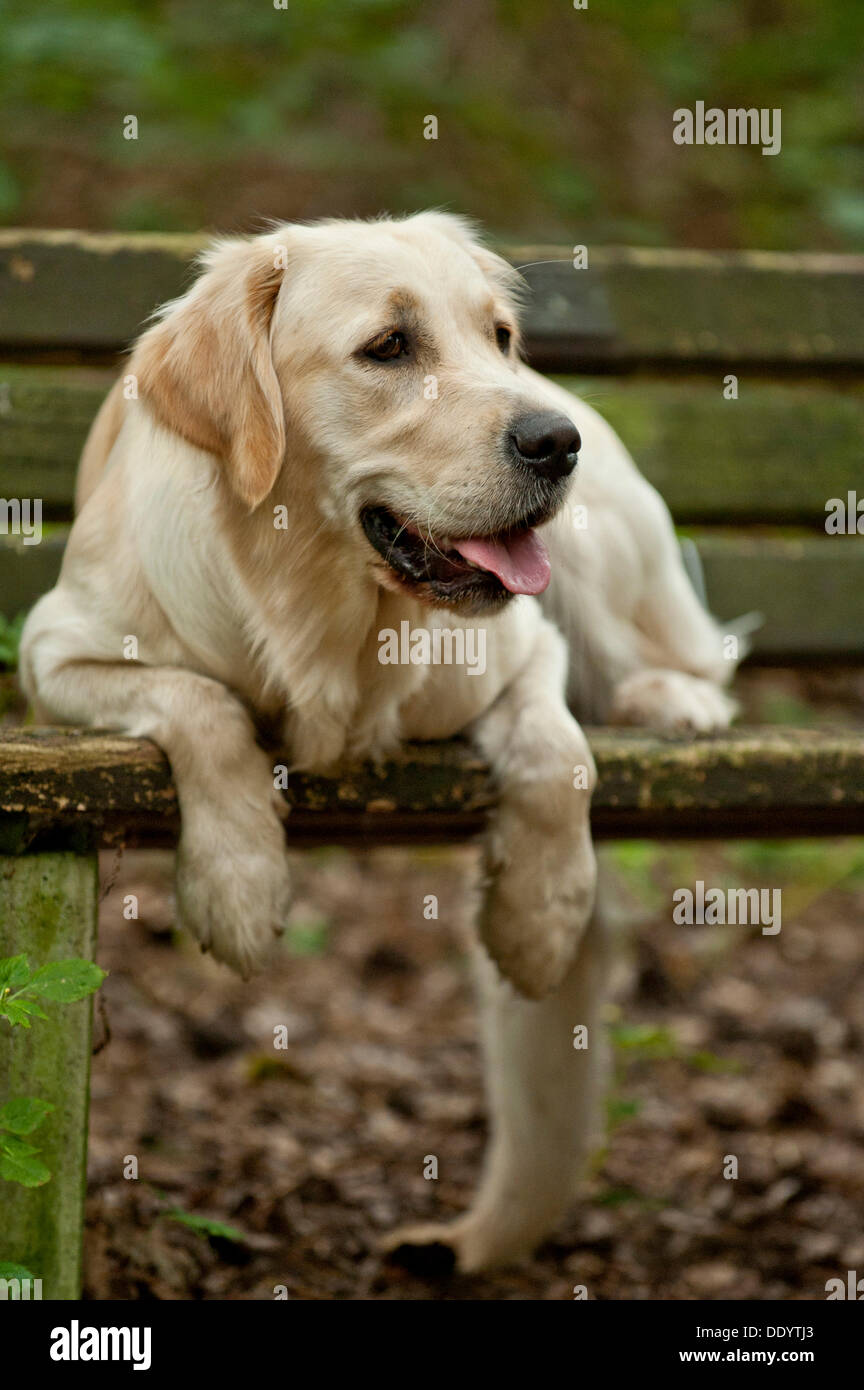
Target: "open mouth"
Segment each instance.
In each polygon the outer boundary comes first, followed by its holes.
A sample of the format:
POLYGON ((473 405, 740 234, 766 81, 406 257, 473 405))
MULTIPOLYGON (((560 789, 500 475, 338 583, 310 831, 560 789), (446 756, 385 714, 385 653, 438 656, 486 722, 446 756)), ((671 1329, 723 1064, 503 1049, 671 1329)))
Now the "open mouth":
POLYGON ((535 528, 550 518, 548 510, 528 516, 517 526, 492 536, 438 537, 425 534, 384 507, 370 507, 361 512, 361 524, 370 543, 404 584, 419 594, 446 604, 482 608, 504 603, 514 594, 540 595, 548 585, 551 575, 548 550, 535 528))

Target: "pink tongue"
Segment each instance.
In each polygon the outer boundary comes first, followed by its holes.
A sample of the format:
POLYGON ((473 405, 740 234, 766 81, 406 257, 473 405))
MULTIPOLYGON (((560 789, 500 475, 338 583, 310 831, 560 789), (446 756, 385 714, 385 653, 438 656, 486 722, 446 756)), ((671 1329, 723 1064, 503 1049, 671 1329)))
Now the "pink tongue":
POLYGON ((510 592, 535 595, 543 592, 550 582, 551 574, 549 554, 544 542, 534 530, 530 529, 505 539, 470 538, 456 543, 454 547, 465 559, 482 568, 493 573, 510 592))

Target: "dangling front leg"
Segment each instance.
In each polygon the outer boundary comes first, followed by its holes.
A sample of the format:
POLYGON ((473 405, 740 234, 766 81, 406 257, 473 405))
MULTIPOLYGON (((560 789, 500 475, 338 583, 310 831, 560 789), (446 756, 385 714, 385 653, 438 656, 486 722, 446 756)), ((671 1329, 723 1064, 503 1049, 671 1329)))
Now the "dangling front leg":
POLYGON ((484 891, 478 924, 480 937, 501 971, 523 995, 537 1000, 559 986, 576 952, 595 901, 596 865, 589 825, 590 797, 597 777, 585 735, 564 703, 566 652, 560 635, 545 620, 537 629, 533 646, 522 670, 472 728, 473 738, 491 765, 500 793, 486 838, 484 891))

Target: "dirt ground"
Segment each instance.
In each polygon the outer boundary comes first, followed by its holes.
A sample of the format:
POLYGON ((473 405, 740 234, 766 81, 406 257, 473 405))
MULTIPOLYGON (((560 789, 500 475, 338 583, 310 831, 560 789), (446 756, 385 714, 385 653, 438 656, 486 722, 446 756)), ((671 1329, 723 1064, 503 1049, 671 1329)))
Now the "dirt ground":
POLYGON ((849 886, 847 842, 838 842, 832 863, 843 881, 825 887, 821 847, 806 855, 779 938, 749 928, 672 926, 667 888, 694 869, 709 882, 741 881, 741 870, 716 846, 610 849, 613 912, 622 936, 615 1003, 608 1009, 617 1056, 609 1144, 586 1181, 583 1201, 534 1259, 517 1269, 482 1278, 422 1279, 383 1263, 374 1248, 383 1231, 404 1218, 443 1218, 462 1210, 476 1180, 486 1130, 470 980, 460 945, 475 864, 473 850, 308 851, 296 856, 299 896, 285 948, 273 971, 245 986, 171 930, 172 905, 164 855, 105 856, 104 878, 117 880, 102 904, 100 962, 110 971, 96 1030, 111 1037, 94 1059, 85 1297, 99 1299, 272 1299, 278 1285, 293 1299, 571 1299, 577 1282, 597 1299, 822 1299, 826 1279, 864 1266, 864 1096, 860 1049, 864 1031, 864 956, 859 929, 864 893, 860 851, 849 886), (231 1235, 208 1235, 177 1219, 178 1213, 228 1224, 231 1235), (424 920, 424 897, 438 895, 439 920, 424 920), (139 899, 139 921, 122 918, 127 894, 139 899), (423 1178, 424 1157, 439 1158, 438 1181, 423 1178), (726 1155, 738 1157, 738 1180, 722 1178, 726 1155), (818 856, 818 888, 801 888, 818 856), (287 1050, 273 1049, 275 1026, 284 1026, 287 1050), (138 1180, 123 1177, 130 1155, 138 1158, 138 1180), (658 910, 647 913, 635 898, 655 897, 658 910))

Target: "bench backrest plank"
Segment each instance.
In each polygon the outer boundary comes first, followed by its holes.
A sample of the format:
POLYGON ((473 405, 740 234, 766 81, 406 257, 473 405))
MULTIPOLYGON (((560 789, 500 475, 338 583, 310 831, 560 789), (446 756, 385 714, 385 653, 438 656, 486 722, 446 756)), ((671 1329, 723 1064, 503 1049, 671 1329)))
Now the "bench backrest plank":
MULTIPOLYGON (((861 448, 864 431, 864 256, 710 253, 591 248, 588 269, 575 269, 568 248, 522 247, 508 252, 531 286, 526 309, 527 345, 533 363, 550 372, 580 371, 571 381, 617 428, 648 478, 664 493, 678 525, 692 529, 705 567, 712 609, 724 620, 758 607, 767 620, 754 642, 754 658, 769 660, 864 660, 864 549, 855 537, 825 535, 826 503, 864 489, 861 448), (724 397, 724 378, 738 376, 738 399, 724 397)), ((119 357, 150 311, 188 285, 204 236, 83 234, 68 232, 0 231, 0 498, 40 497, 47 520, 69 519, 78 454, 91 421, 118 367, 119 357)), ((56 580, 64 533, 49 528, 38 547, 0 535, 0 613, 20 612, 56 580)))
MULTIPOLYGON (((828 368, 864 368, 864 256, 849 255, 674 251, 626 248, 592 248, 586 269, 575 269, 571 248, 531 247, 509 248, 508 257, 521 268, 532 292, 525 317, 529 354, 546 371, 564 371, 637 364, 733 363, 795 369, 814 362, 828 368)), ((180 293, 190 281, 190 261, 208 240, 204 236, 87 234, 68 232, 0 230, 0 350, 64 349, 91 352, 121 351, 155 307, 180 293)))
MULTIPOLYGON (((824 529, 826 499, 863 487, 864 389, 850 384, 743 382, 738 401, 724 399, 721 378, 662 381, 653 377, 558 377, 596 407, 619 432, 648 478, 661 490, 679 524, 755 522, 809 525, 824 529)), ((116 375, 116 369, 2 364, 0 382, 6 386, 7 407, 0 411, 0 462, 3 496, 36 496, 59 518, 70 514, 77 463, 89 426, 116 375)))

